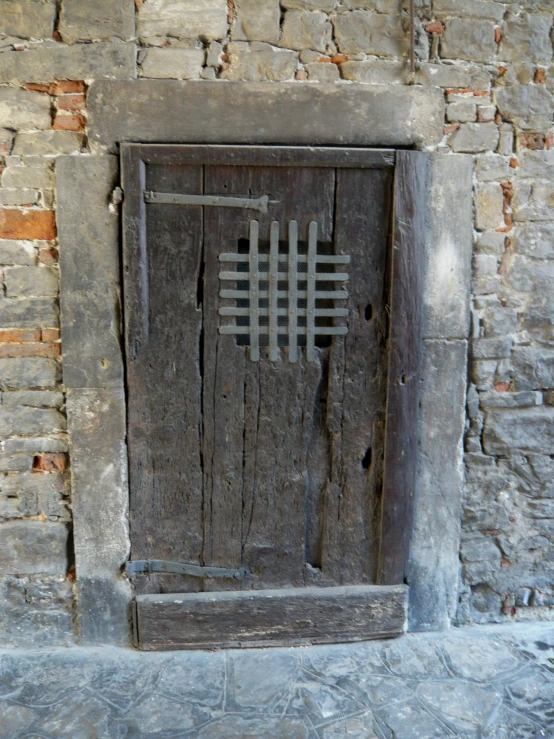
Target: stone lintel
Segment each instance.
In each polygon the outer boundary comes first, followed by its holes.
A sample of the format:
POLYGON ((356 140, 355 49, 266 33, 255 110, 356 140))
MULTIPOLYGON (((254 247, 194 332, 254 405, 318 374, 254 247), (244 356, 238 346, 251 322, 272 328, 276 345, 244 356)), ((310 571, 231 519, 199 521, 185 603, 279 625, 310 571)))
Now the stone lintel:
POLYGON ((171 80, 101 81, 92 83, 88 96, 89 132, 91 144, 105 146, 114 151, 118 142, 207 143, 380 146, 429 146, 439 143, 443 136, 444 94, 439 88, 412 86, 385 87, 360 84, 334 84, 316 83, 308 85, 231 82, 183 82, 171 80))

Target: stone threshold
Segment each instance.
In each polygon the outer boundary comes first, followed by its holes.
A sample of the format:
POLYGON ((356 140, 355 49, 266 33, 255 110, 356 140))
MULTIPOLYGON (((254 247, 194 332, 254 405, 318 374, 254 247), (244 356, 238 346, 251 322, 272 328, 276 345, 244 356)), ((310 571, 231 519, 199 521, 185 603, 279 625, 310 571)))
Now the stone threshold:
POLYGON ((441 633, 412 633, 396 639, 341 645, 295 648, 144 653, 117 647, 62 648, 38 650, 0 649, 0 737, 40 736, 46 739, 120 739, 166 737, 209 739, 228 737, 295 739, 443 739, 447 737, 506 739, 549 737, 554 736, 554 623, 526 623, 514 625, 457 628, 441 633))

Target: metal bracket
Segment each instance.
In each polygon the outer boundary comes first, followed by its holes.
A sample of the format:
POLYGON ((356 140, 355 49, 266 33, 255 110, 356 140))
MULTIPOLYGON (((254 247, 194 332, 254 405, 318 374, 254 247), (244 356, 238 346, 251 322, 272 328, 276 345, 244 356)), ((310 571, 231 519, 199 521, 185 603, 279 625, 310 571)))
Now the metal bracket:
POLYGON ((191 564, 157 560, 138 560, 127 562, 125 568, 127 575, 132 576, 138 573, 143 573, 147 574, 154 573, 179 574, 203 578, 221 578, 228 579, 243 580, 248 573, 247 568, 231 569, 215 567, 204 567, 197 565, 191 564))
POLYGON ((149 191, 143 191, 144 202, 152 204, 176 204, 238 208, 250 210, 256 210, 262 213, 268 213, 269 195, 264 195, 256 199, 248 198, 222 196, 200 195, 194 195, 171 193, 164 193, 149 191))

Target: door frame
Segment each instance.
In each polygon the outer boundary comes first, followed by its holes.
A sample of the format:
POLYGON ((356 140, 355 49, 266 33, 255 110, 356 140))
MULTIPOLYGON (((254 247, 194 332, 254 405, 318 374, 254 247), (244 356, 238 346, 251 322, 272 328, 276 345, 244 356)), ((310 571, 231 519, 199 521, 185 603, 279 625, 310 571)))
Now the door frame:
MULTIPOLYGON (((77 569, 77 618, 82 644, 130 644, 132 591, 123 569, 129 550, 127 507, 128 497, 125 439, 125 401, 121 345, 119 197, 113 190, 119 183, 118 158, 109 154, 121 142, 144 141, 213 143, 217 141, 242 143, 244 118, 249 119, 248 140, 264 144, 301 142, 337 146, 348 144, 420 147, 437 145, 442 131, 444 99, 435 88, 377 88, 367 85, 281 85, 186 83, 147 81, 101 81, 90 86, 89 98, 92 156, 62 156, 57 159, 63 357, 70 444, 75 553, 77 569), (230 100, 241 109, 241 121, 224 116, 230 100), (162 121, 153 100, 163 96, 165 111, 162 121), (352 115, 326 115, 328 107, 352 111, 352 115), (301 129, 291 129, 290 119, 302 120, 301 129)), ((424 370, 422 375, 417 490, 409 567, 411 629, 446 629, 455 615, 458 585, 460 520, 463 485, 462 463, 472 240, 472 156, 429 154, 427 177, 421 182, 425 239, 422 277, 424 370), (447 258, 452 289, 443 289, 438 268, 447 258), (444 414, 452 420, 445 434, 444 414)))

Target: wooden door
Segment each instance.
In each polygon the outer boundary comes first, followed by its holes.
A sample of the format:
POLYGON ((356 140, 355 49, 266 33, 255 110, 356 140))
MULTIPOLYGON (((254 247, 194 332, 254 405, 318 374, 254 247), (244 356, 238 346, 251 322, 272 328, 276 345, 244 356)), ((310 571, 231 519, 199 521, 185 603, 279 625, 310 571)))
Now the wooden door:
POLYGON ((136 589, 135 623, 137 644, 146 649, 342 641, 401 633, 404 629, 406 600, 405 572, 414 471, 419 350, 417 177, 421 174, 421 154, 372 150, 124 145, 123 150, 124 220, 124 271, 130 489, 131 560, 127 569, 136 589))

